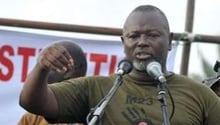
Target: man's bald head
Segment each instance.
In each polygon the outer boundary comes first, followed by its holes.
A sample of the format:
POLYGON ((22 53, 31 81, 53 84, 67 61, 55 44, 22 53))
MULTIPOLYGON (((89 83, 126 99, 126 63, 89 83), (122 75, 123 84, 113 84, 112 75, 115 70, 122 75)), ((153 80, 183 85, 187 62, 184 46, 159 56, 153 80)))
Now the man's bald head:
POLYGON ((130 17, 133 13, 140 12, 145 13, 154 12, 158 14, 164 22, 164 26, 167 28, 168 32, 170 32, 169 23, 167 18, 165 14, 158 8, 154 6, 150 5, 143 5, 139 6, 133 10, 127 18, 124 24, 123 32, 126 28, 127 24, 130 19, 130 17))

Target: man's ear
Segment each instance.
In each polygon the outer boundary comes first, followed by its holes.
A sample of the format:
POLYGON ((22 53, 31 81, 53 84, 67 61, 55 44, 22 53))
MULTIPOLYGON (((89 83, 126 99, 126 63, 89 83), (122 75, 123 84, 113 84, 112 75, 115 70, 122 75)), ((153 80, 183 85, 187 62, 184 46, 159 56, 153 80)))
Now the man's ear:
POLYGON ((121 37, 120 37, 123 44, 124 44, 124 39, 122 35, 121 37))
POLYGON ((172 48, 172 44, 173 36, 173 32, 170 32, 169 39, 169 50, 168 48, 169 52, 172 48))

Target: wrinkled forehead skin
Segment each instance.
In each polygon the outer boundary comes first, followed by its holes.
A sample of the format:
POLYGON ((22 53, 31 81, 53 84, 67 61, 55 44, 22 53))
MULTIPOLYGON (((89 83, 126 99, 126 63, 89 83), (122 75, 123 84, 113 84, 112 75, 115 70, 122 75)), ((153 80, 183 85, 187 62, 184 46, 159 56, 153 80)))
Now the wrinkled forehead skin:
POLYGON ((143 27, 144 26, 149 28, 150 29, 160 29, 167 33, 168 36, 169 34, 169 25, 167 19, 160 13, 156 11, 148 11, 150 12, 143 11, 145 12, 139 11, 135 11, 130 14, 126 20, 123 29, 123 35, 127 33, 132 31, 133 30, 137 29, 137 26, 143 27))

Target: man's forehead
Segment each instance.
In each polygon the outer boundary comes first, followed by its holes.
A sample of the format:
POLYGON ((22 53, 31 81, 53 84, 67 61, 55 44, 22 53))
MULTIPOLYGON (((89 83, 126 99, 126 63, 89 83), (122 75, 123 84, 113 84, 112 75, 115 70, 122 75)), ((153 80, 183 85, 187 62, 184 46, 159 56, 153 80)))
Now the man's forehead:
POLYGON ((139 12, 134 12, 130 14, 126 21, 124 25, 123 31, 125 32, 126 30, 135 29, 137 25, 138 26, 150 26, 147 28, 153 28, 151 29, 155 28, 158 29, 159 27, 164 28, 169 30, 167 22, 163 16, 159 13, 154 11, 146 12, 141 12, 137 11, 139 12))
POLYGON ((128 24, 135 22, 146 21, 150 22, 151 20, 155 20, 163 22, 164 20, 163 16, 157 12, 152 11, 148 12, 144 12, 139 11, 135 12, 134 12, 129 15, 125 23, 125 25, 128 24))

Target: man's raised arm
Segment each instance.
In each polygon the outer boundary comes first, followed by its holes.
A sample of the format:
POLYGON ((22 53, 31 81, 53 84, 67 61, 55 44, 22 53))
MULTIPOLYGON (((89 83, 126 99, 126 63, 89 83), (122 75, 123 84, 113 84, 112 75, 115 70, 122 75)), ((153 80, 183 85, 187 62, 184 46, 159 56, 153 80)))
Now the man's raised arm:
POLYGON ((37 114, 42 115, 51 119, 56 117, 58 113, 58 105, 54 94, 50 88, 49 89, 47 81, 48 75, 50 70, 54 70, 61 73, 64 73, 72 69, 73 65, 73 60, 69 53, 62 45, 58 44, 54 44, 50 46, 44 49, 43 49, 38 58, 37 63, 34 67, 30 74, 28 76, 26 80, 23 88, 21 92, 19 102, 22 107, 28 111, 37 114))

